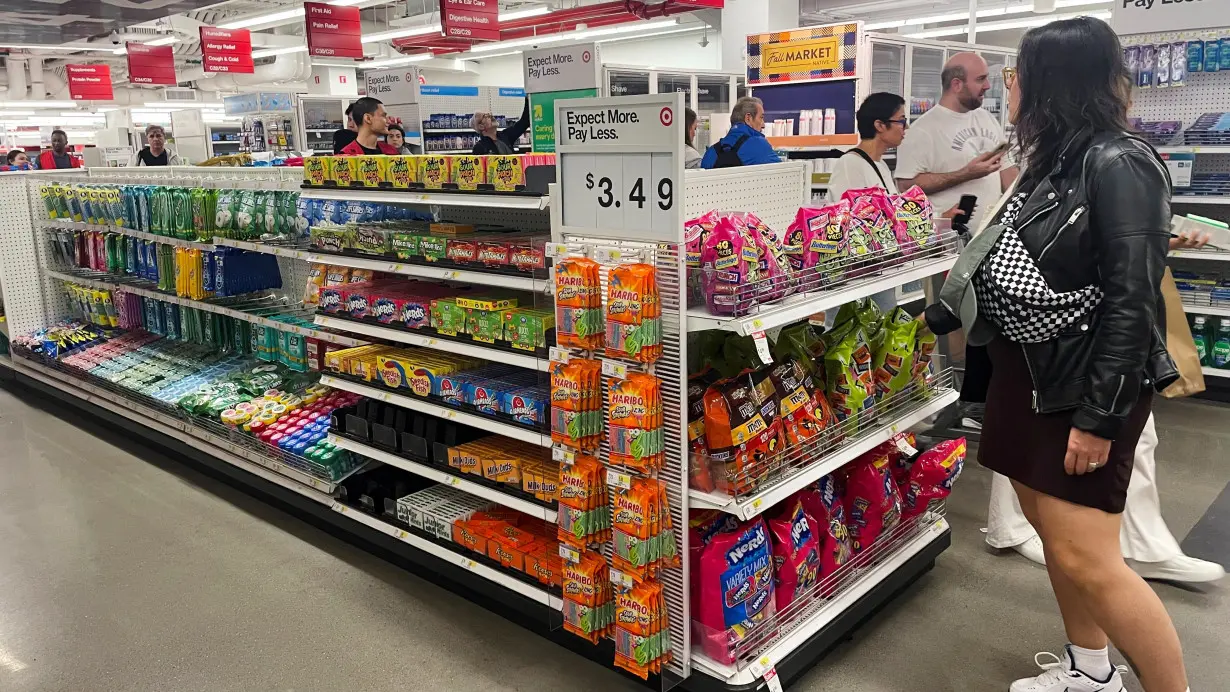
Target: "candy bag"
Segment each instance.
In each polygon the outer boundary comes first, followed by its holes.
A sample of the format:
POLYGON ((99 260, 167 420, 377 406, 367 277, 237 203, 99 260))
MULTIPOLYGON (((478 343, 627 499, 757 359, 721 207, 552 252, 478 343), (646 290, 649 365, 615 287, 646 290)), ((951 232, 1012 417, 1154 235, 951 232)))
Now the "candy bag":
MULTIPOLYGON (((804 489, 797 495, 801 502, 806 513, 815 521, 820 548, 820 570, 818 579, 823 580, 828 578, 849 561, 853 554, 850 536, 848 531, 844 500, 844 493, 837 474, 831 474, 821 478, 814 486, 804 489)), ((827 597, 830 593, 821 593, 827 597)), ((831 586, 825 591, 832 591, 831 586)))
POLYGON ((901 308, 896 308, 887 322, 883 339, 873 352, 873 374, 876 384, 878 397, 890 396, 905 389, 914 378, 914 362, 919 322, 901 308))
POLYGON ((773 541, 775 582, 774 591, 777 611, 781 611, 791 604, 798 596, 805 594, 818 582, 821 571, 821 565, 819 537, 814 519, 806 513, 798 495, 785 502, 785 508, 778 517, 768 519, 768 528, 773 541))
POLYGON ((846 480, 845 502, 854 555, 869 549, 884 532, 889 532, 899 524, 902 510, 900 492, 891 474, 887 457, 866 455, 850 466, 846 480))
POLYGON ((953 440, 945 440, 920 455, 909 470, 909 482, 904 498, 902 516, 908 518, 923 514, 932 500, 942 500, 950 494, 953 485, 962 471, 966 453, 966 441, 964 437, 953 440))
POLYGON ((761 282, 758 299, 761 302, 770 302, 778 300, 794 292, 794 284, 790 263, 783 251, 780 242, 772 229, 751 212, 743 215, 743 221, 747 229, 746 233, 750 236, 757 247, 758 255, 758 266, 761 282))
POLYGON ((780 404, 780 418, 787 446, 802 444, 818 435, 828 422, 816 414, 816 393, 811 376, 791 357, 773 365, 770 370, 770 379, 774 385, 775 395, 780 404))
POLYGON ((726 492, 745 492, 756 487, 777 461, 783 443, 778 405, 772 382, 766 370, 741 374, 733 378, 720 381, 709 387, 704 396, 705 418, 705 438, 713 465, 723 471, 715 480, 719 488, 726 492))
POLYGON ((928 247, 937 239, 933 221, 933 207, 920 186, 914 185, 902 193, 891 197, 898 225, 898 239, 900 247, 908 254, 928 247))
POLYGON ((707 307, 711 313, 718 315, 731 315, 744 313, 752 307, 752 291, 742 288, 746 286, 756 286, 759 279, 759 253, 754 241, 742 232, 741 224, 731 216, 723 216, 705 239, 701 250, 701 261, 704 274, 703 288, 707 307))
POLYGON ((698 607, 693 609, 694 627, 694 641, 699 640, 704 653, 715 660, 729 664, 734 662, 733 648, 759 625, 771 619, 776 612, 773 581, 773 560, 766 528, 762 519, 756 519, 731 532, 718 533, 711 538, 702 552, 693 583, 694 602, 698 607))
POLYGON ((824 270, 824 264, 839 262, 850 250, 847 236, 850 205, 844 200, 837 204, 816 208, 802 207, 796 214, 795 220, 788 229, 783 245, 783 251, 796 275, 799 291, 817 290, 826 279, 835 280, 840 277, 824 270))
POLYGON ((875 383, 871 373, 872 355, 860 328, 855 328, 831 349, 827 351, 824 358, 828 399, 838 420, 847 424, 847 434, 853 434, 859 427, 859 414, 874 404, 875 383))

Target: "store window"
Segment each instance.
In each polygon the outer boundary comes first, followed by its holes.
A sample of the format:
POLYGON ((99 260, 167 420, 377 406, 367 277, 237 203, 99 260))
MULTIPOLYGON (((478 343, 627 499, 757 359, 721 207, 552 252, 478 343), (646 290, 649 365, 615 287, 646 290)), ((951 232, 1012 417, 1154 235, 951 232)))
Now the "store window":
POLYGON ((608 75, 608 83, 610 96, 645 95, 650 93, 649 86, 650 81, 648 72, 636 72, 611 70, 608 75))
POLYGON ((663 73, 659 73, 657 81, 657 93, 661 94, 670 93, 680 93, 684 95, 684 105, 691 108, 692 80, 692 76, 687 74, 663 73))
POLYGON ((713 77, 697 76, 697 90, 698 112, 729 112, 732 107, 730 81, 729 76, 717 76, 713 77))

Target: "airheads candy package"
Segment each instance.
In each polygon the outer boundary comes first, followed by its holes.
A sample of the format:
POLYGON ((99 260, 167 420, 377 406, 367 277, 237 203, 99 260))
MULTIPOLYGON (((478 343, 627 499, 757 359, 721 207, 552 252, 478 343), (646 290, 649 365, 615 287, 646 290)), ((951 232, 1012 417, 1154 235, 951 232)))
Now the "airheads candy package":
POLYGON ((848 189, 841 198, 850 203, 850 212, 848 232, 851 254, 859 255, 882 251, 886 253, 896 251, 899 247, 897 228, 898 223, 895 210, 885 191, 881 188, 848 189))
POLYGON ((846 480, 845 504, 849 520, 848 528, 852 538, 853 552, 857 554, 871 547, 882 534, 895 528, 901 520, 901 501, 899 489, 891 474, 888 457, 878 456, 857 461, 850 467, 846 480))
POLYGON ((902 249, 908 253, 929 247, 936 239, 936 235, 933 220, 933 207, 920 186, 914 185, 901 194, 892 196, 891 200, 899 226, 903 226, 904 236, 899 238, 902 249))
POLYGON ((744 312, 751 308, 754 291, 743 288, 757 285, 760 278, 759 267, 760 254, 757 245, 745 231, 746 227, 732 216, 723 216, 705 239, 701 249, 701 263, 704 274, 703 290, 709 311, 718 315, 731 315, 744 312))
POLYGON ((786 509, 779 516, 769 519, 768 526, 773 542, 776 608, 780 611, 790 605, 798 595, 805 594, 818 583, 821 570, 820 547, 818 528, 814 520, 805 510, 797 496, 786 503, 786 509))
POLYGON ((904 494, 902 517, 909 518, 922 514, 932 500, 942 500, 950 494, 953 485, 962 471, 966 453, 966 441, 964 437, 953 440, 945 440, 920 455, 909 470, 909 482, 904 494))
POLYGON ((738 530, 714 535, 702 552, 694 578, 695 607, 693 611, 695 636, 700 640, 704 653, 715 660, 729 664, 734 662, 733 647, 756 627, 772 617, 776 611, 773 580, 773 563, 767 531, 762 519, 757 519, 742 526, 738 530))

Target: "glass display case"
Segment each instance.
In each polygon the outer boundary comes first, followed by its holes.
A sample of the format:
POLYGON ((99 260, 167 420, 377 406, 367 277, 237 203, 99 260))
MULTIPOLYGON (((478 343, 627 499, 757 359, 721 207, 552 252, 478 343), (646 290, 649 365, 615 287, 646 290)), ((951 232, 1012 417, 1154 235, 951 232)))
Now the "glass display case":
POLYGON ((301 140, 305 148, 315 151, 332 153, 333 132, 345 126, 345 110, 349 102, 355 100, 332 97, 315 97, 300 95, 299 100, 300 121, 304 130, 301 140))
POLYGON ((912 54, 908 70, 910 87, 907 119, 913 120, 925 113, 937 104, 942 92, 941 72, 946 59, 944 50, 919 46, 910 46, 906 49, 912 54))

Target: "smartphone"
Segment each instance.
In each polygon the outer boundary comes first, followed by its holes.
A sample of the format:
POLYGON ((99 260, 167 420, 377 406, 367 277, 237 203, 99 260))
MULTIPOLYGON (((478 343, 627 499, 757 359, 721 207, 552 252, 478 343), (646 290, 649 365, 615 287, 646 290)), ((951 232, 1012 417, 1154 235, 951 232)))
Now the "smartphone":
POLYGON ((993 155, 999 155, 1007 152, 1010 148, 1010 144, 1007 140, 990 152, 993 155))
POLYGON ((962 195, 957 205, 960 213, 955 216, 952 221, 953 227, 959 232, 966 231, 976 205, 977 199, 976 195, 962 195))

